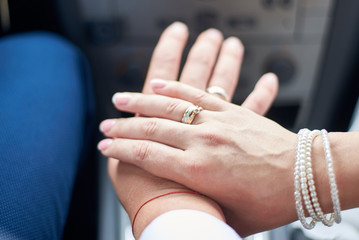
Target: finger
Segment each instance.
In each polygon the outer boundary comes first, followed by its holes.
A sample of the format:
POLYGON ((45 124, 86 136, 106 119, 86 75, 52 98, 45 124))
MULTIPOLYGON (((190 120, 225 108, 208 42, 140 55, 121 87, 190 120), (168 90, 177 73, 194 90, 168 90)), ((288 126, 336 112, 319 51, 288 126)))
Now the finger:
POLYGON ((167 96, 173 98, 182 99, 204 108, 205 110, 218 111, 226 110, 228 107, 227 102, 219 100, 218 97, 209 94, 204 91, 188 85, 179 82, 160 80, 162 79, 155 79, 151 81, 152 90, 157 94, 167 96))
POLYGON ((194 87, 204 90, 212 73, 214 65, 217 59, 219 50, 222 44, 223 38, 222 33, 215 29, 208 29, 208 30, 200 34, 192 48, 189 53, 186 63, 184 67, 180 78, 180 82, 185 83, 194 87))
POLYGON ((100 125, 100 129, 104 134, 106 136, 112 138, 124 138, 128 139, 149 140, 156 142, 162 143, 166 145, 175 147, 180 149, 184 149, 188 147, 190 136, 193 130, 188 127, 189 125, 179 123, 174 121, 170 121, 166 119, 152 118, 146 118, 137 117, 133 118, 110 119, 103 121, 100 125))
POLYGON ((221 49, 219 57, 212 76, 209 82, 208 87, 212 87, 214 86, 223 88, 226 93, 227 93, 228 97, 227 101, 231 101, 239 78, 239 75, 244 53, 244 48, 241 42, 238 38, 234 37, 230 37, 224 41, 221 49))
MULTIPOLYGON (((116 93, 113 98, 114 103, 116 108, 122 111, 133 113, 137 113, 143 116, 163 118, 179 122, 181 122, 185 112, 189 107, 194 105, 192 103, 179 99, 165 96, 150 94, 152 95, 137 93, 116 93)), ((203 111, 194 118, 196 124, 202 123, 204 119, 203 113, 209 111, 203 111)))
POLYGON ((104 156, 117 159, 121 159, 121 162, 124 162, 135 165, 149 172, 154 173, 158 176, 170 179, 177 179, 177 176, 183 175, 181 160, 185 159, 186 155, 184 151, 168 146, 159 143, 143 140, 121 139, 105 139, 99 142, 98 148, 104 156), (160 172, 158 166, 162 167, 160 172))
POLYGON ((257 113, 257 114, 264 115, 268 110, 272 104, 277 94, 278 90, 278 79, 276 75, 272 73, 267 73, 260 78, 251 94, 247 97, 242 106, 243 107, 247 108, 257 113))
POLYGON ((188 38, 188 30, 185 24, 179 22, 175 22, 168 27, 162 34, 152 56, 151 61, 146 79, 143 90, 144 93, 152 93, 152 89, 149 85, 149 80, 156 78, 161 78, 171 80, 176 80, 179 72, 180 64, 183 51, 188 38))

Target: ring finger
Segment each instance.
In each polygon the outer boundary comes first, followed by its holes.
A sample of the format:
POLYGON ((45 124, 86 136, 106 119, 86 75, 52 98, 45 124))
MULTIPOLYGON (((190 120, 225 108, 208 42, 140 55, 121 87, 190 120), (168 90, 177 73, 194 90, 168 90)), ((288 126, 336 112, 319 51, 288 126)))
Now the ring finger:
POLYGON ((231 101, 238 81, 241 66, 243 58, 244 48, 241 42, 238 38, 234 37, 230 37, 224 41, 222 46, 218 60, 212 76, 209 82, 208 87, 216 87, 219 89, 214 89, 214 92, 217 92, 218 95, 223 98, 226 94, 227 101, 231 101), (224 92, 223 95, 221 88, 224 92))
MULTIPOLYGON (((158 95, 149 95, 137 93, 116 93, 113 98, 113 102, 118 110, 134 113, 137 113, 143 116, 163 118, 176 121, 181 122, 187 109, 191 106, 193 106, 193 104, 184 100, 158 95)), ((197 114, 202 116, 210 111, 203 111, 203 113, 198 114, 198 113, 194 115, 196 122, 196 123, 200 123, 204 122, 196 116, 197 114)))

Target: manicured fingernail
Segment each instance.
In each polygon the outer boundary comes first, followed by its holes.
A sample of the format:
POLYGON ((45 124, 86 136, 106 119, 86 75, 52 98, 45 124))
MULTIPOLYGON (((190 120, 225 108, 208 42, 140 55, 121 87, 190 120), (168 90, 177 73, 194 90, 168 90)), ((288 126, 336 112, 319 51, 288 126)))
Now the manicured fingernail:
POLYGON ((131 98, 131 95, 123 93, 118 93, 114 94, 114 95, 112 99, 113 104, 118 105, 127 105, 131 98))
POLYGON ((100 151, 105 151, 113 142, 113 140, 111 139, 105 139, 101 141, 97 144, 99 145, 97 146, 100 151))
POLYGON ((164 88, 167 84, 168 83, 164 80, 158 79, 154 79, 150 81, 150 83, 151 87, 155 89, 159 89, 164 88))
POLYGON ((170 31, 174 31, 179 34, 184 34, 188 31, 186 25, 184 23, 180 22, 175 22, 173 23, 168 27, 172 30, 170 31))
POLYGON ((99 127, 100 131, 104 133, 109 132, 114 125, 115 125, 116 121, 117 120, 111 119, 107 119, 109 120, 104 120, 100 125, 99 127))

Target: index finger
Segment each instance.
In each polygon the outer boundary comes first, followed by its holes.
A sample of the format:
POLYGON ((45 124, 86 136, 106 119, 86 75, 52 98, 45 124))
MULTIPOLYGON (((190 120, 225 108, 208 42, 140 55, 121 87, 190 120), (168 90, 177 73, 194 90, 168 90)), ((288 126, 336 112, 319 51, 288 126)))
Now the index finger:
POLYGON ((183 51, 185 47, 188 37, 188 30, 185 24, 179 22, 175 22, 168 27, 162 34, 158 43, 153 53, 144 86, 142 92, 148 94, 153 93, 152 89, 149 85, 149 81, 152 79, 157 78, 172 80, 177 80, 178 75, 183 51))

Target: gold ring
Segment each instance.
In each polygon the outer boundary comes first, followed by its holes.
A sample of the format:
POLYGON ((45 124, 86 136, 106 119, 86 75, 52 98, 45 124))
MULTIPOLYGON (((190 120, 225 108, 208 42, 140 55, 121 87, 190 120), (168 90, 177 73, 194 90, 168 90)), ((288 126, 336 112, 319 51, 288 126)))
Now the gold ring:
POLYGON ((216 86, 212 86, 208 88, 207 89, 206 91, 211 94, 215 94, 222 98, 224 100, 228 101, 228 95, 224 89, 220 87, 216 86))
POLYGON ((190 105, 186 110, 183 115, 182 122, 183 123, 187 124, 191 124, 193 121, 196 115, 200 113, 203 109, 204 108, 194 105, 190 105))

